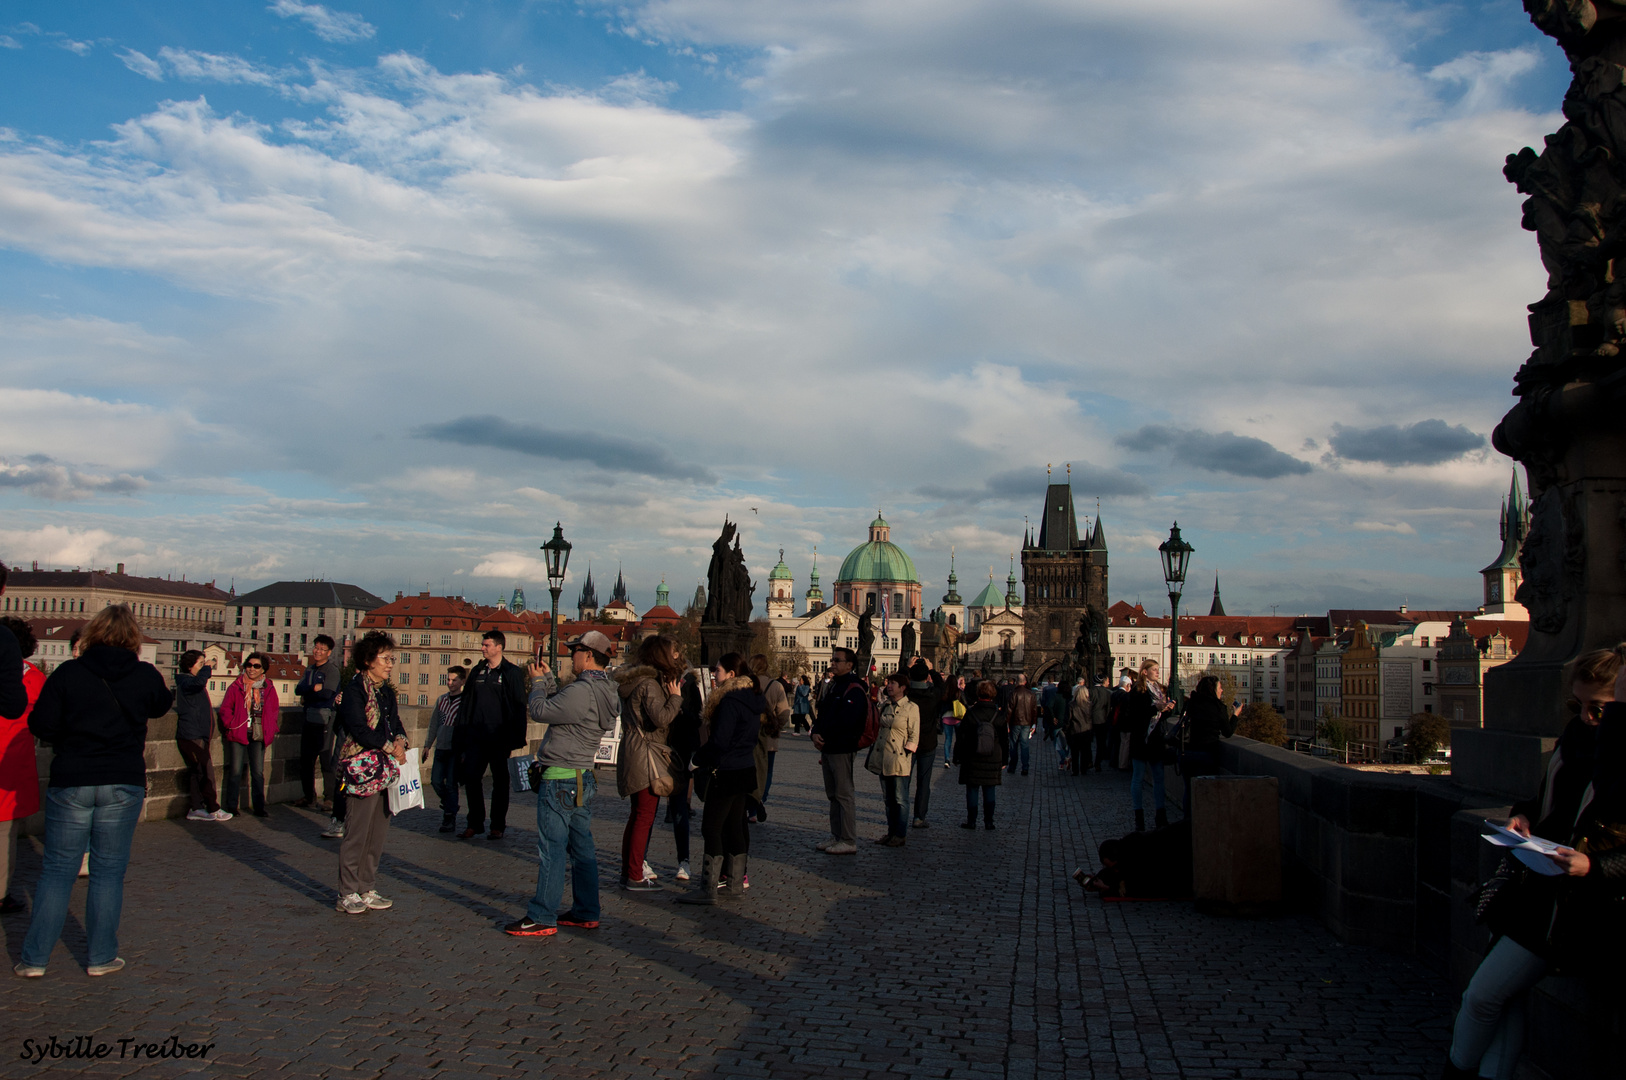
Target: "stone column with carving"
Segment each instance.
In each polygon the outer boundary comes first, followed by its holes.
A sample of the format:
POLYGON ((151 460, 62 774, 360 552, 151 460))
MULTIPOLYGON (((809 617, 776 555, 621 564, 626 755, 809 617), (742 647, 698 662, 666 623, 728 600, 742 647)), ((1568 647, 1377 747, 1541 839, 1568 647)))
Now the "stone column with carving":
POLYGON ((1544 760, 1568 717, 1563 707, 1574 661, 1582 652, 1626 641, 1626 425, 1620 421, 1626 402, 1626 109, 1626 7, 1612 0, 1525 0, 1533 22, 1562 45, 1575 75, 1562 107, 1566 122, 1539 153, 1529 147, 1508 157, 1504 175, 1525 195, 1522 226, 1536 234, 1548 281, 1548 294, 1528 308, 1533 352, 1514 377, 1515 404, 1494 432, 1494 446, 1525 465, 1532 495, 1531 530, 1520 556, 1523 580, 1516 597, 1531 613, 1530 636, 1519 658, 1485 673, 1483 729, 1454 733, 1453 776, 1469 786, 1510 796, 1526 796, 1535 789, 1544 760))

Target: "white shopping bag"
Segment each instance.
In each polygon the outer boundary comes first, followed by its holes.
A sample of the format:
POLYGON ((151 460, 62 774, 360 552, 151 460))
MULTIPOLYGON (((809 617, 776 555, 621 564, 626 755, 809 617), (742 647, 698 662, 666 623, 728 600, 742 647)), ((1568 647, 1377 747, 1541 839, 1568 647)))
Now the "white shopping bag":
POLYGON ((621 719, 617 718, 612 732, 602 734, 600 743, 595 754, 594 765, 615 765, 618 761, 622 735, 621 719))
POLYGON ((425 804, 420 773, 419 752, 417 748, 407 749, 405 762, 400 766, 400 774, 396 780, 389 788, 389 806, 392 814, 397 814, 406 809, 423 808, 425 804))

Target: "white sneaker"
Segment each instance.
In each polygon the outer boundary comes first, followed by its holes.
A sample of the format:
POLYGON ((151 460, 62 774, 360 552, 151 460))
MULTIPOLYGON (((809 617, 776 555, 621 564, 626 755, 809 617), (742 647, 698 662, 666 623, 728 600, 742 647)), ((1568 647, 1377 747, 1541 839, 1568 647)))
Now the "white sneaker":
POLYGON ((87 975, 97 977, 113 973, 123 969, 126 965, 124 958, 116 958, 103 964, 91 965, 86 968, 87 975))
POLYGON ((232 820, 234 816, 232 813, 227 811, 222 808, 214 812, 211 816, 212 820, 219 822, 224 822, 232 820))
POLYGON ((690 866, 688 861, 681 861, 678 866, 675 876, 676 880, 687 881, 691 879, 690 866))
POLYGON ((336 904, 336 910, 348 914, 364 914, 368 909, 368 903, 358 894, 353 893, 340 896, 336 904))
POLYGON ((832 837, 820 841, 815 846, 818 851, 828 851, 830 847, 834 845, 838 842, 836 838, 832 837))
POLYGON ((856 854, 858 849, 855 843, 838 841, 823 849, 829 854, 836 855, 847 855, 856 854))
POLYGON ((346 824, 335 819, 331 819, 329 828, 320 834, 322 838, 334 838, 343 839, 346 834, 346 824))
POLYGON ((644 861, 642 865, 643 881, 654 881, 658 880, 659 875, 655 872, 647 861, 644 861))
POLYGON ((215 821, 214 814, 203 809, 199 808, 190 811, 186 816, 186 820, 199 821, 215 821))
POLYGON ((383 897, 375 890, 371 890, 366 894, 361 895, 361 899, 367 908, 375 910, 385 910, 393 907, 393 901, 383 897))

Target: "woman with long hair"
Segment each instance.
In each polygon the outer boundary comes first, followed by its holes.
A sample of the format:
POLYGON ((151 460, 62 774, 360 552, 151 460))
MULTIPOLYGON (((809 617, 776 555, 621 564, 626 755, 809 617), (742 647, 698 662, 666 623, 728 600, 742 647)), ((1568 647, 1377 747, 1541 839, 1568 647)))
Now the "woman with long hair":
POLYGON ((758 783, 754 754, 761 728, 760 717, 769 706, 741 654, 731 651, 720 658, 712 670, 714 684, 701 716, 709 723, 709 737, 697 755, 697 766, 714 771, 704 796, 702 831, 705 843, 701 880, 697 889, 678 898, 683 903, 716 904, 720 879, 726 876, 730 884, 726 896, 737 897, 744 893, 749 841, 745 804, 758 783))
POLYGON ((1145 831, 1144 798, 1143 787, 1148 774, 1152 781, 1156 827, 1168 825, 1166 805, 1165 766, 1168 749, 1160 732, 1160 723, 1164 715, 1174 708, 1158 680, 1159 666, 1156 661, 1146 660, 1132 676, 1132 683, 1121 705, 1120 723, 1126 725, 1130 740, 1129 751, 1132 765, 1131 798, 1137 832, 1145 831))
POLYGON ((954 760, 953 749, 959 725, 966 713, 968 706, 966 698, 966 677, 960 674, 946 687, 942 699, 941 723, 943 732, 944 768, 950 768, 954 760))
POLYGON ((46 680, 28 721, 31 733, 54 749, 46 801, 45 848, 29 927, 16 973, 27 978, 42 976, 65 922, 70 894, 83 856, 89 851, 89 870, 85 929, 88 942, 88 975, 103 976, 126 966, 118 955, 118 930, 130 845, 146 796, 145 747, 149 720, 167 713, 175 697, 155 667, 138 659, 142 630, 126 605, 102 608, 83 629, 81 655, 58 666, 46 680))
POLYGON ((675 640, 655 634, 639 644, 635 663, 614 673, 622 706, 622 738, 616 770, 618 792, 632 801, 622 840, 621 888, 633 891, 658 890, 653 874, 647 872, 646 856, 661 796, 671 794, 675 787, 668 733, 682 706, 680 681, 688 666, 675 640))
POLYGON ((390 908, 393 902, 376 891, 376 876, 389 822, 388 786, 399 776, 399 766, 406 761, 407 739, 399 717, 395 690, 391 681, 395 659, 395 642, 389 634, 369 630, 353 647, 351 657, 356 673, 344 691, 338 712, 339 742, 337 770, 346 795, 346 830, 339 849, 338 911, 351 915, 390 908))
POLYGON ((272 745, 278 728, 280 705, 266 654, 255 651, 245 656, 240 675, 228 687, 219 710, 226 754, 223 808, 234 815, 240 812, 240 785, 245 768, 249 776, 252 813, 257 817, 266 817, 264 765, 266 747, 272 745))

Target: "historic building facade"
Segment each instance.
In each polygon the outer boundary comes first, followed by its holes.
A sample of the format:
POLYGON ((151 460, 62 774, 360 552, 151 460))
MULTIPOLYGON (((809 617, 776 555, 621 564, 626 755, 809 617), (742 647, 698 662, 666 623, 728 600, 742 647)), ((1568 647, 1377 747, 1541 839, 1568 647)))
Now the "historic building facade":
POLYGON ((1081 618, 1091 606, 1104 613, 1108 607, 1108 553, 1099 514, 1088 537, 1080 537, 1070 483, 1048 485, 1037 537, 1025 535, 1021 553, 1023 583, 1024 667, 1031 679, 1043 679, 1074 650, 1081 618))

